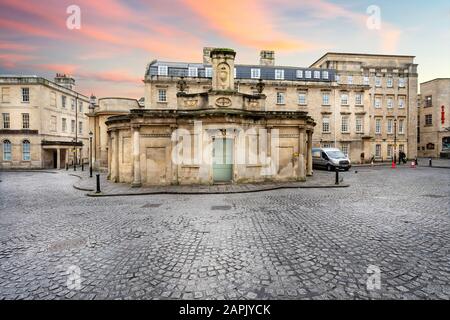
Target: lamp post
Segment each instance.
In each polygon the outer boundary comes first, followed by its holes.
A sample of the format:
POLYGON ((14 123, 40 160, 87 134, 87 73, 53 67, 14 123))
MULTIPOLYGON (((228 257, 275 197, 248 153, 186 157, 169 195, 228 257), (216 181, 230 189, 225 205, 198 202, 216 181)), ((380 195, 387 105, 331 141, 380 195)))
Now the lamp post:
POLYGON ((90 178, 92 178, 92 138, 93 134, 91 130, 89 133, 89 140, 90 144, 89 153, 89 164, 90 178))
POLYGON ((75 172, 76 170, 76 140, 74 137, 72 141, 73 143, 73 157, 74 155, 73 162, 73 167, 75 172))
POLYGON ((397 118, 395 118, 394 121, 394 163, 396 163, 397 155, 397 118))

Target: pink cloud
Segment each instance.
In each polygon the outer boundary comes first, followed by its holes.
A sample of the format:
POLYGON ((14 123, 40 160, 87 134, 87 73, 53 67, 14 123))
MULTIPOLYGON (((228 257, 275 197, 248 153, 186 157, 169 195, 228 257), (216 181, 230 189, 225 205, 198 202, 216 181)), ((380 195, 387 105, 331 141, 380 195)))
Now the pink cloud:
POLYGON ((259 49, 296 50, 310 49, 312 45, 300 39, 296 39, 281 32, 276 30, 276 26, 273 21, 270 13, 260 0, 256 0, 240 1, 238 2, 226 0, 221 0, 204 2, 195 0, 181 0, 185 5, 207 23, 208 27, 212 28, 224 36, 242 45, 259 49))

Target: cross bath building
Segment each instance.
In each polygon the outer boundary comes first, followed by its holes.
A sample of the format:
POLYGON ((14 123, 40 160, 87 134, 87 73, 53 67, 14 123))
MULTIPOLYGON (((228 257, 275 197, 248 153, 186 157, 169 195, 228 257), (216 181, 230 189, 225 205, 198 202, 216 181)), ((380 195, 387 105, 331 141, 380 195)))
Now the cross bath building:
MULTIPOLYGON (((265 81, 276 81, 287 76, 295 77, 294 69, 278 68, 270 64, 270 53, 266 57, 268 64, 259 68, 259 80, 249 66, 234 66, 236 52, 230 49, 211 49, 203 64, 163 63, 155 61, 148 66, 144 82, 146 86, 145 108, 133 109, 127 114, 110 117, 106 122, 108 133, 108 176, 112 181, 130 183, 134 186, 149 185, 235 183, 273 181, 305 181, 307 176, 312 174, 312 139, 315 123, 305 110, 281 110, 276 107, 277 102, 268 99, 264 92, 265 81), (242 78, 254 79, 251 92, 240 92, 236 72, 242 78)), ((331 80, 332 70, 316 69, 321 72, 317 82, 326 85, 332 81, 322 78, 322 74, 331 80)), ((282 103, 283 94, 278 97, 282 103)))

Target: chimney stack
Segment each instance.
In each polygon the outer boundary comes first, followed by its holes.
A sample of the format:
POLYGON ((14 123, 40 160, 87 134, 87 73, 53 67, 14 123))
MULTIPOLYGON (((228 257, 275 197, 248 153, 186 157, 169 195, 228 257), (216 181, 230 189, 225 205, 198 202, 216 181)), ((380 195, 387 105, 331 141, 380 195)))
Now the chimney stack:
POLYGON ((211 64, 211 58, 210 56, 211 52, 214 48, 215 47, 204 47, 203 50, 203 64, 211 64))
POLYGON ((275 64, 275 53, 274 51, 266 50, 262 50, 260 53, 260 65, 265 66, 274 66, 275 64))
POLYGON ((55 83, 64 87, 72 90, 75 85, 75 79, 69 75, 57 73, 55 78, 54 79, 55 83))

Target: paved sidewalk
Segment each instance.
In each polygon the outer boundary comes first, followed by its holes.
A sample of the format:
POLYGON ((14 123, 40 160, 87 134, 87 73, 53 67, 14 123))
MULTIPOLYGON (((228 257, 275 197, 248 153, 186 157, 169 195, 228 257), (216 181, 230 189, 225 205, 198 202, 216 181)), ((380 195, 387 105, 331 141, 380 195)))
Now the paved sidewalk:
POLYGON ((74 172, 69 170, 67 174, 76 176, 80 179, 72 186, 78 190, 87 191, 89 196, 99 197, 100 196, 123 196, 140 195, 163 194, 225 194, 250 193, 274 190, 282 189, 305 188, 337 188, 350 187, 343 179, 343 174, 340 173, 340 184, 335 186, 335 174, 323 171, 315 171, 314 176, 308 178, 306 182, 285 182, 269 183, 247 184, 202 185, 155 186, 132 188, 129 184, 121 183, 113 183, 106 179, 106 173, 100 173, 101 194, 95 194, 96 186, 96 178, 94 173, 93 178, 89 178, 89 172, 85 171, 84 172, 78 171, 74 172))

